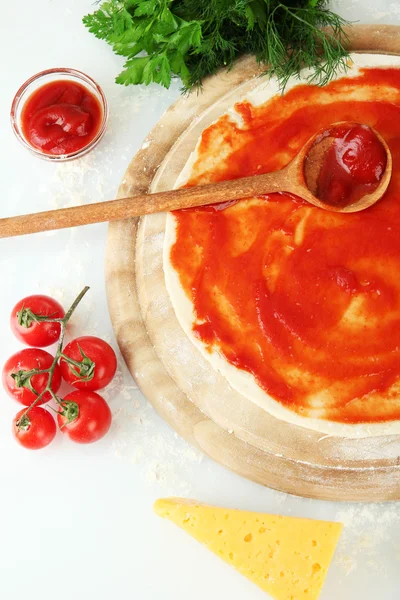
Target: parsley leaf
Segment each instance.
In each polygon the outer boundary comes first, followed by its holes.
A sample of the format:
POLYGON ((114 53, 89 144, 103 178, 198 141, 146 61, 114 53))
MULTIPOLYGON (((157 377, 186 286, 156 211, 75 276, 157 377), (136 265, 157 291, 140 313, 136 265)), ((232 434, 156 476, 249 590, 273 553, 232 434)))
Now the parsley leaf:
POLYGON ((298 76, 302 67, 311 67, 310 83, 325 85, 338 71, 346 69, 347 60, 345 22, 342 18, 328 9, 326 0, 109 0, 101 3, 95 13, 83 17, 84 24, 95 36, 108 42, 116 53, 126 58, 124 69, 115 81, 124 85, 156 82, 168 88, 173 76, 181 77, 185 90, 201 85, 203 79, 224 66, 231 66, 235 59, 246 53, 254 54, 259 62, 265 65, 265 72, 276 75, 283 89, 292 75, 298 76))

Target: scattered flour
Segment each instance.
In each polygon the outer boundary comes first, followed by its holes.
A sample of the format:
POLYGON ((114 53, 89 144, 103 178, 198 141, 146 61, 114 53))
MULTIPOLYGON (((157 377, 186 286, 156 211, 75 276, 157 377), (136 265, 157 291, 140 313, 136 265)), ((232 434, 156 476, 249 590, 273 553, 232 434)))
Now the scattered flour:
POLYGON ((389 6, 389 13, 386 13, 386 16, 400 16, 400 6, 398 2, 392 2, 389 6))
POLYGON ((387 577, 389 568, 387 559, 388 555, 394 558, 399 551, 400 527, 400 503, 380 503, 378 504, 363 504, 347 506, 336 513, 335 519, 343 523, 344 527, 336 558, 336 563, 347 576, 355 570, 360 571, 371 571, 379 573, 381 577, 387 577))
POLYGON ((162 493, 170 495, 190 495, 194 467, 202 461, 203 454, 185 442, 175 433, 162 423, 149 403, 140 394, 135 394, 135 401, 129 403, 125 402, 114 412, 114 434, 113 451, 118 458, 137 466, 141 471, 142 478, 148 485, 157 485, 162 489, 162 493))

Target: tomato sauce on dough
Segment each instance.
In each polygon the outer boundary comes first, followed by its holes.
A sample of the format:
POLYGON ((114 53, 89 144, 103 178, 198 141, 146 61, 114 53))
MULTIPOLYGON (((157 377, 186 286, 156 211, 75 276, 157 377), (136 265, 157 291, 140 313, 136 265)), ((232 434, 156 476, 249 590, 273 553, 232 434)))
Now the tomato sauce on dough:
POLYGON ((242 122, 237 122, 225 115, 203 132, 189 185, 253 175, 283 168, 316 131, 338 121, 357 121, 375 128, 389 145, 393 158, 392 180, 384 197, 372 207, 359 213, 343 214, 321 210, 290 194, 272 194, 243 201, 176 212, 176 241, 171 250, 171 262, 195 311, 194 334, 211 350, 217 350, 233 365, 252 374, 260 387, 284 406, 302 415, 349 423, 378 422, 400 418, 400 69, 363 69, 356 77, 340 79, 323 88, 302 85, 257 107, 244 100, 235 106, 242 122))
POLYGON ((38 88, 27 100, 21 115, 21 124, 23 133, 28 142, 35 148, 48 155, 62 155, 76 152, 87 146, 94 139, 100 128, 103 115, 102 108, 99 101, 89 89, 78 83, 68 80, 61 80, 48 83, 38 88))

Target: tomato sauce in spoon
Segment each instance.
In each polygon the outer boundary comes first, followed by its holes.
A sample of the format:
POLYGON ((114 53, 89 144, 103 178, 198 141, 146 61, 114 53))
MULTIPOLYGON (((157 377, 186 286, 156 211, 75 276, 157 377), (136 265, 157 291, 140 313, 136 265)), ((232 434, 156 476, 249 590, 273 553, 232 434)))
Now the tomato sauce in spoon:
POLYGON ((387 157, 385 148, 370 127, 356 123, 351 126, 336 126, 327 130, 316 143, 320 143, 324 138, 329 144, 322 159, 320 170, 315 183, 313 192, 320 200, 329 205, 339 207, 347 206, 356 202, 365 195, 373 192, 377 188, 386 168, 387 157))

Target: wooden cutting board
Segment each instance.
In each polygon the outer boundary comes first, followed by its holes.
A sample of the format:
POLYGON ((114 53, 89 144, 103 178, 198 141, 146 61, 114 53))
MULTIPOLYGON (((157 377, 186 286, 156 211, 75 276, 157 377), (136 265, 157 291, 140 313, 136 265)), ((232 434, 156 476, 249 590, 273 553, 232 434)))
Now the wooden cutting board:
MULTIPOLYGON (((164 419, 183 437, 215 460, 237 473, 264 485, 286 492, 320 499, 370 501, 400 499, 400 436, 384 436, 361 439, 347 439, 328 436, 278 420, 231 388, 223 377, 213 369, 190 342, 179 325, 165 287, 162 259, 166 214, 158 214, 110 224, 107 243, 106 266, 106 280, 109 309, 116 337, 127 365, 144 394, 164 419)), ((179 98, 162 117, 130 164, 119 189, 118 196, 122 197, 152 191, 171 189, 204 128, 226 111, 242 93, 250 91, 260 83, 260 71, 254 59, 246 57, 237 62, 233 68, 210 78, 205 82, 203 92, 179 98)), ((360 52, 400 54, 400 28, 393 26, 355 26, 349 30, 349 49, 360 52)))

